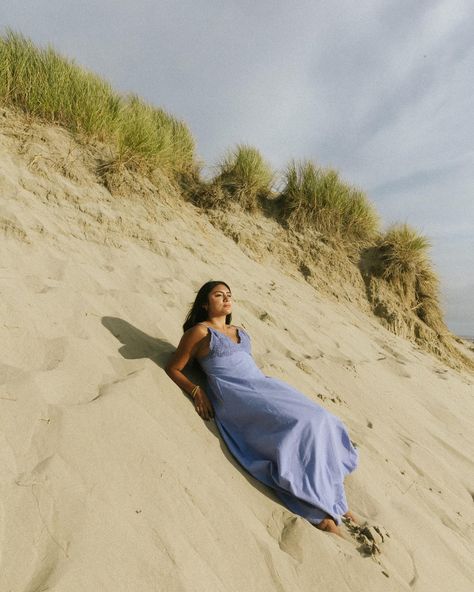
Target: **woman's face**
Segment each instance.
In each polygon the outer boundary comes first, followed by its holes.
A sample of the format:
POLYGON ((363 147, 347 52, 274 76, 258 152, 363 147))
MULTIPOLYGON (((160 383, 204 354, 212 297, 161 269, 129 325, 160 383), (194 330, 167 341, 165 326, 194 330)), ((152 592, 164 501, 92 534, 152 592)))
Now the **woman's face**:
POLYGON ((211 290, 208 296, 208 308, 207 306, 208 316, 226 316, 232 312, 232 298, 231 291, 223 284, 219 284, 211 290))

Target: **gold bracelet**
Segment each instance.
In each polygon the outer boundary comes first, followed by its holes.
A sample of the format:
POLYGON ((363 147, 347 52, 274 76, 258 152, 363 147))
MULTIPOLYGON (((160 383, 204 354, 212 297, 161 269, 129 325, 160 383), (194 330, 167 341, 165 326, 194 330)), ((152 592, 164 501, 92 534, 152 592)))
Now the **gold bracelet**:
POLYGON ((200 388, 199 385, 195 385, 191 392, 191 395, 193 399, 194 399, 197 393, 197 392, 199 389, 200 388))

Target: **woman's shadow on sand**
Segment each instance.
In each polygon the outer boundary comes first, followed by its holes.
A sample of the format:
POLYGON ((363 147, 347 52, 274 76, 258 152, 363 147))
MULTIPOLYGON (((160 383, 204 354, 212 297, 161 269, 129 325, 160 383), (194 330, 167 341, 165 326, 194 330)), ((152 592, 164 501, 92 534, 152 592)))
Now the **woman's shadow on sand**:
MULTIPOLYGON (((101 318, 103 326, 123 345, 117 351, 126 359, 139 359, 148 358, 160 367, 163 371, 171 355, 177 349, 174 345, 165 339, 158 337, 152 337, 126 321, 116 317, 105 316, 101 318)), ((231 453, 220 434, 215 421, 203 421, 206 427, 218 440, 222 451, 229 462, 256 488, 262 493, 283 507, 281 502, 271 489, 263 484, 251 475, 237 460, 231 453)), ((192 362, 183 369, 183 374, 192 382, 200 385, 205 391, 207 386, 206 376, 197 363, 192 362)), ((192 405, 191 396, 183 392, 192 405)))

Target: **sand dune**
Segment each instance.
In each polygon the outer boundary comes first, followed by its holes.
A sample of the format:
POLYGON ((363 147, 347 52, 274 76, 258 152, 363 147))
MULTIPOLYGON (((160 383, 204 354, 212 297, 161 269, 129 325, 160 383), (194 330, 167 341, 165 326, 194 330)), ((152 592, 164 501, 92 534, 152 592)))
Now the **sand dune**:
POLYGON ((7 592, 146 591, 197 592, 410 590, 468 592, 474 579, 474 496, 473 375, 454 370, 382 327, 377 320, 349 301, 338 302, 319 293, 301 277, 273 261, 256 262, 217 229, 197 208, 181 200, 164 181, 160 194, 112 196, 95 175, 92 155, 77 146, 63 130, 32 124, 6 117, 0 138, 1 307, 0 416, 1 507, 0 516, 0 590, 7 592), (302 518, 289 512, 270 491, 240 467, 223 444, 214 422, 203 422, 188 399, 162 371, 167 357, 179 340, 184 316, 197 288, 210 278, 228 281, 235 295, 234 320, 251 334, 255 358, 265 373, 287 381, 343 419, 360 451, 360 468, 348 478, 346 488, 351 508, 365 520, 388 533, 377 555, 365 557, 358 542, 347 529, 345 540, 318 531, 302 518))

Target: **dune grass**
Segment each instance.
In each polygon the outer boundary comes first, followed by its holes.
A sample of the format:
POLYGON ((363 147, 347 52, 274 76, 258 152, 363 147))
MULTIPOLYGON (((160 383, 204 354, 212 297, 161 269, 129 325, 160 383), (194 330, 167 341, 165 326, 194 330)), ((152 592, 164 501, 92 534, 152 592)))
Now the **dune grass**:
POLYGON ((172 174, 186 173, 196 169, 195 142, 188 128, 181 122, 161 109, 146 104, 135 96, 129 97, 116 93, 108 82, 57 53, 52 47, 38 48, 31 41, 20 34, 8 30, 0 38, 0 103, 17 108, 31 115, 52 123, 60 124, 74 133, 112 143, 116 148, 116 163, 131 167, 142 167, 149 171, 157 167, 172 174))
POLYGON ((194 167, 194 141, 186 126, 161 109, 145 103, 136 96, 131 96, 123 104, 118 117, 118 128, 116 136, 119 158, 128 164, 133 163, 136 167, 143 163, 152 168, 157 167, 175 172, 184 172, 194 167))
POLYGON ((310 160, 299 162, 292 161, 286 170, 284 187, 279 200, 281 217, 288 226, 294 228, 303 228, 309 226, 329 238, 333 238, 346 246, 359 248, 374 242, 379 230, 379 218, 374 208, 363 192, 341 181, 337 171, 316 167, 310 160))
POLYGON ((405 223, 393 224, 380 238, 376 247, 377 257, 372 272, 386 280, 405 306, 411 310, 426 324, 436 330, 444 328, 443 316, 439 302, 439 279, 433 269, 428 253, 430 243, 427 238, 405 223))
POLYGON ((427 252, 430 244, 427 238, 421 235, 407 224, 397 224, 391 226, 385 233, 381 239, 379 246, 383 263, 383 271, 382 276, 392 283, 402 282, 408 276, 413 276, 425 266, 427 261, 427 252))
POLYGON ((30 40, 9 30, 0 40, 0 99, 3 103, 17 107, 30 114, 64 126, 71 130, 83 132, 88 135, 101 136, 115 127, 121 105, 120 97, 115 94, 109 84, 97 76, 78 67, 71 61, 60 56, 50 47, 38 49, 30 40))
POLYGON ((309 236, 315 232, 359 258, 368 252, 367 275, 388 286, 408 311, 412 311, 428 326, 441 333, 444 327, 438 294, 439 281, 431 266, 427 253, 429 241, 407 225, 395 225, 382 234, 379 229, 379 217, 364 193, 342 181, 337 171, 320 168, 308 160, 291 162, 283 175, 283 188, 278 196, 272 192, 276 177, 271 167, 256 148, 241 143, 227 153, 217 168, 217 174, 209 183, 200 179, 200 164, 195 157, 195 142, 187 126, 163 110, 145 102, 135 95, 128 96, 117 93, 108 82, 59 54, 51 47, 39 48, 21 34, 7 30, 0 38, 0 104, 20 110, 36 118, 65 127, 81 139, 97 139, 109 145, 113 155, 100 171, 106 184, 113 188, 113 175, 122 168, 144 171, 152 180, 154 170, 180 182, 182 194, 202 207, 219 209, 232 202, 251 212, 261 209, 273 216, 286 228, 309 236))
POLYGON ((275 177, 270 165, 264 159, 257 149, 249 145, 239 144, 233 149, 229 151, 218 166, 218 173, 210 184, 218 187, 233 200, 241 205, 245 210, 254 211, 258 209, 260 199, 270 195, 275 177))

